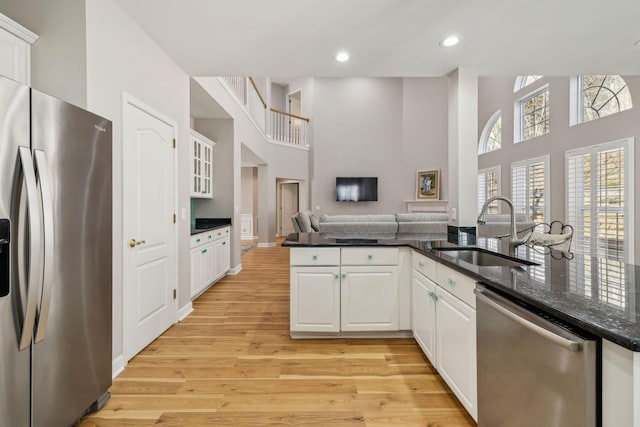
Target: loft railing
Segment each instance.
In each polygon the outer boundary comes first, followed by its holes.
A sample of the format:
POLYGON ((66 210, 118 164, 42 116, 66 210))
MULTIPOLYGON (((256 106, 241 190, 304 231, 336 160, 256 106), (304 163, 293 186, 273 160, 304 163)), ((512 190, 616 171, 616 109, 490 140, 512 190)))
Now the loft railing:
POLYGON ((246 109, 250 115, 262 130, 272 141, 282 143, 303 147, 309 147, 308 135, 310 119, 271 108, 269 116, 267 113, 267 104, 265 100, 252 77, 247 77, 231 76, 222 78, 228 88, 246 109))
POLYGON ((230 88, 243 105, 247 102, 245 97, 246 91, 246 78, 241 76, 231 76, 223 78, 228 87, 230 88))
POLYGON ((271 108, 271 137, 274 141, 292 144, 302 146, 307 146, 308 144, 307 138, 309 119, 307 118, 288 113, 271 108))
POLYGON ((264 131, 266 131, 265 124, 266 126, 266 111, 267 105, 258 88, 253 78, 249 76, 250 87, 247 93, 247 100, 246 104, 250 114, 258 124, 260 128, 264 131))

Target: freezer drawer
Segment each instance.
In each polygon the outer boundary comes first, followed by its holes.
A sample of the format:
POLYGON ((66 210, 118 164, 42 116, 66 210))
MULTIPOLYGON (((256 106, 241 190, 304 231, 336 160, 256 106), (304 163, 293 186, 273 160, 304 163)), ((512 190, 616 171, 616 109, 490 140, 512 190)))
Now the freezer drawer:
POLYGON ((479 285, 477 293, 477 357, 478 379, 478 426, 483 427, 540 427, 590 427, 596 425, 597 410, 596 387, 597 370, 596 365, 597 341, 589 337, 580 336, 541 317, 479 285))

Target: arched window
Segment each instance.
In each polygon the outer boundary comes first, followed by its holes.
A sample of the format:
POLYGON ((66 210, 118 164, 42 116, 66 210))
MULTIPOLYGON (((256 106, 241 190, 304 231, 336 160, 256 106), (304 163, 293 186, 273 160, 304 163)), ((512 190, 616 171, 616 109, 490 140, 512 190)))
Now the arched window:
POLYGON ((578 122, 580 123, 589 121, 617 113, 632 108, 632 101, 630 92, 623 78, 617 75, 584 75, 577 78, 578 90, 578 122))
POLYGON ((526 76, 518 76, 516 79, 514 87, 514 92, 517 92, 530 84, 543 77, 544 76, 538 75, 530 75, 526 76))
POLYGON ((484 128, 481 136, 478 148, 478 154, 481 154, 496 150, 501 148, 501 138, 502 134, 501 129, 501 110, 497 110, 490 118, 484 128))

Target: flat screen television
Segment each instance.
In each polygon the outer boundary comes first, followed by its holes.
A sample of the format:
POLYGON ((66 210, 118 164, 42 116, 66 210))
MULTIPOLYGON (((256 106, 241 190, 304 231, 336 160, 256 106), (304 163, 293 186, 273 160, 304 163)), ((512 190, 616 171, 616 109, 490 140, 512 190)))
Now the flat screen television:
POLYGON ((377 177, 336 177, 336 201, 352 201, 356 202, 363 201, 378 201, 377 182, 377 177))

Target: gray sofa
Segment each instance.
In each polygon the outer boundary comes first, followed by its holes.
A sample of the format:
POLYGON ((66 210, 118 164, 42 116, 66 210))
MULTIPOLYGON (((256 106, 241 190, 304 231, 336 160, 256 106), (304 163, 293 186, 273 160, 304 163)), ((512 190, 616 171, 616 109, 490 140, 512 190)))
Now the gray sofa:
POLYGON ((448 214, 444 213, 401 213, 400 214, 354 215, 322 215, 319 220, 319 231, 322 233, 328 233, 333 235, 341 233, 348 234, 355 234, 359 233, 368 234, 406 234, 447 233, 448 214))

